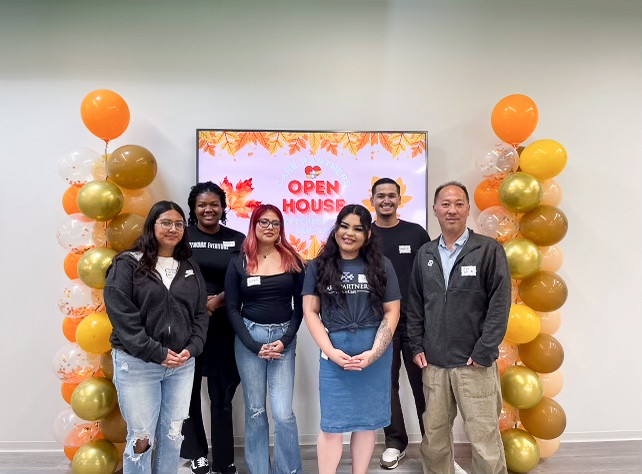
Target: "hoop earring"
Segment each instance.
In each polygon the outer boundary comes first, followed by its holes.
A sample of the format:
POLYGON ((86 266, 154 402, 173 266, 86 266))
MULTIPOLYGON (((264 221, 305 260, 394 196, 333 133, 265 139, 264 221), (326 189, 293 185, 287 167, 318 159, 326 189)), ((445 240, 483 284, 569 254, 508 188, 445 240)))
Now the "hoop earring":
POLYGON ((280 245, 282 240, 280 233, 276 242, 275 240, 275 245, 280 245))

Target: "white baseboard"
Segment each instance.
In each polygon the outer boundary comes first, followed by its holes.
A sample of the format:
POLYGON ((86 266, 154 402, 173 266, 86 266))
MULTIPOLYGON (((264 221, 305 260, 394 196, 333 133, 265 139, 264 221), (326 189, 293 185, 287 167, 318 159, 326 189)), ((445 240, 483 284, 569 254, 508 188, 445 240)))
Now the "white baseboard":
MULTIPOLYGON (((563 434, 561 438, 563 443, 588 442, 600 442, 623 441, 642 440, 642 431, 632 430, 627 431, 603 432, 567 432, 563 434)), ((41 452, 62 451, 62 447, 60 443, 53 441, 0 441, 0 452, 41 452)), ((317 434, 307 434, 298 436, 300 445, 315 445, 317 440, 317 434)), ((465 444, 468 442, 464 434, 456 435, 454 440, 456 444, 465 444)), ((419 443, 421 440, 419 434, 409 434, 409 443, 419 443)), ((235 446, 240 447, 244 445, 244 437, 235 437, 235 446)), ((384 440, 383 433, 377 432, 377 443, 383 443, 384 440)), ((349 443, 349 435, 344 435, 344 444, 349 443)), ((274 439, 271 435, 269 444, 273 444, 274 439)))

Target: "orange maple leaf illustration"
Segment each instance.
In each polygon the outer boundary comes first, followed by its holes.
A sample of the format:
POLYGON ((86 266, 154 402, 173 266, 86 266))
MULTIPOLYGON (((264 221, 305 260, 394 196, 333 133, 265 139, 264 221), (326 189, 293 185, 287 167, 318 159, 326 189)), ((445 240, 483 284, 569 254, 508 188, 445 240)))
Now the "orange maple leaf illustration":
POLYGON ((226 176, 220 185, 226 195, 229 210, 233 211, 239 218, 249 218, 253 210, 262 203, 259 201, 247 199, 253 190, 252 183, 252 178, 239 181, 234 187, 226 176))
POLYGON ((307 251, 307 244, 305 240, 299 239, 293 235, 291 233, 288 238, 288 241, 301 257, 305 256, 305 255, 307 251))

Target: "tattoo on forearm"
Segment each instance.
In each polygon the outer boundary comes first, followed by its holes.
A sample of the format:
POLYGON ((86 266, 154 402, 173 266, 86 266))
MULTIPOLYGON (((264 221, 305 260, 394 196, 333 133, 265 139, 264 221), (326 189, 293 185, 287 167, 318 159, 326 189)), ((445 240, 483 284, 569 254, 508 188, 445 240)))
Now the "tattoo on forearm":
POLYGON ((384 352, 388 346, 393 336, 393 332, 390 328, 388 324, 388 320, 385 314, 376 334, 375 340, 373 344, 372 354, 368 361, 369 365, 378 359, 384 352))

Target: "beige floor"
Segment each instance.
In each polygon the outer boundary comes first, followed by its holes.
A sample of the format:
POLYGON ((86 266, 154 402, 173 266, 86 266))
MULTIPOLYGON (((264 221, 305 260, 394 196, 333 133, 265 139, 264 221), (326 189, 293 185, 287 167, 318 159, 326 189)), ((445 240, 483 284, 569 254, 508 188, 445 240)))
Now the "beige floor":
MULTIPOLYGON (((542 461, 531 473, 536 474, 600 473, 619 474, 642 474, 642 440, 631 441, 576 443, 563 443, 558 452, 550 458, 542 461)), ((47 473, 71 473, 70 465, 62 452, 24 452, 16 453, 0 452, 0 474, 9 474, 30 472, 47 473)), ((369 473, 386 472, 421 474, 418 445, 411 445, 406 456, 395 471, 385 471, 378 466, 378 461, 384 446, 377 445, 369 473)), ((304 471, 309 474, 317 474, 315 446, 302 446, 301 450, 304 461, 304 471)), ((470 472, 471 463, 470 450, 466 445, 459 445, 456 450, 457 460, 462 467, 470 472)), ((342 474, 351 473, 347 446, 338 472, 342 474)), ((246 474, 242 448, 237 448, 237 464, 241 473, 246 474)), ((179 474, 189 474, 188 466, 184 466, 179 470, 179 474)))

